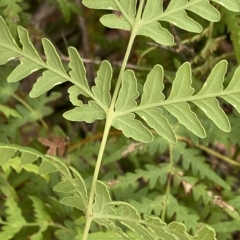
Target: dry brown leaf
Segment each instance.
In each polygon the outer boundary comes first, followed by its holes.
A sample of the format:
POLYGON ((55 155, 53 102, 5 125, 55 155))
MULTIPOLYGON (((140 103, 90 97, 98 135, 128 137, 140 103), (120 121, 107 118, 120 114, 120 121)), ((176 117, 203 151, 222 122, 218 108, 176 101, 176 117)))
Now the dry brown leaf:
POLYGON ((38 141, 44 145, 44 146, 48 147, 47 154, 53 155, 61 157, 63 157, 66 151, 66 147, 67 147, 69 141, 66 137, 62 137, 51 134, 50 134, 48 138, 38 138, 38 141))

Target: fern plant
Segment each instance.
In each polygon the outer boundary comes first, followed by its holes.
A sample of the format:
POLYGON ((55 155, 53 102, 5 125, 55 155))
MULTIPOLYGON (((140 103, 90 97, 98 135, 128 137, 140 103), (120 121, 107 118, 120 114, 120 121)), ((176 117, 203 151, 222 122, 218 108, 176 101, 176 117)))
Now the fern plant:
MULTIPOLYGON (((183 221, 194 233, 187 233, 185 225, 181 223, 182 215, 186 213, 186 209, 182 206, 178 206, 173 196, 168 191, 161 201, 165 204, 162 210, 162 217, 149 215, 152 211, 144 215, 130 204, 123 201, 113 201, 106 184, 98 180, 99 173, 109 132, 112 127, 122 131, 125 136, 139 142, 146 143, 152 142, 154 138, 153 132, 165 139, 169 144, 176 144, 171 150, 171 164, 160 170, 162 182, 166 182, 167 174, 172 173, 178 183, 181 176, 174 167, 173 161, 177 161, 182 153, 183 168, 188 169, 191 163, 194 172, 200 172, 202 178, 206 176, 224 188, 230 187, 216 175, 211 172, 207 175, 205 171, 209 172, 202 159, 188 160, 195 157, 195 152, 184 151, 184 147, 176 143, 177 139, 176 130, 169 122, 169 114, 173 116, 192 133, 201 138, 206 137, 206 132, 198 116, 192 109, 199 108, 221 131, 230 132, 230 126, 229 119, 221 107, 217 98, 225 100, 240 113, 240 87, 238 79, 240 75, 240 68, 237 68, 228 86, 223 88, 224 79, 227 69, 227 63, 224 59, 214 67, 200 90, 196 94, 192 86, 192 78, 191 67, 189 63, 182 64, 177 71, 170 93, 166 98, 163 92, 164 86, 163 82, 164 72, 162 65, 155 65, 149 73, 143 86, 143 92, 140 96, 137 85, 137 79, 134 71, 125 69, 135 39, 138 35, 149 37, 160 45, 169 46, 174 45, 174 38, 162 22, 166 22, 190 32, 197 33, 202 31, 202 27, 187 11, 194 13, 211 22, 219 21, 220 14, 216 7, 215 2, 231 11, 240 12, 240 2, 236 0, 209 1, 205 0, 171 0, 165 9, 162 1, 156 0, 105 0, 101 1, 89 0, 83 0, 83 4, 89 8, 119 11, 121 15, 112 13, 103 16, 99 21, 106 27, 130 31, 129 41, 116 84, 115 89, 111 89, 113 72, 111 64, 107 61, 102 62, 97 72, 94 87, 89 86, 83 62, 77 50, 72 47, 68 48, 70 72, 64 68, 60 58, 53 44, 47 38, 41 39, 46 58, 46 62, 42 59, 30 40, 27 30, 19 26, 17 29, 20 45, 13 38, 3 18, 0 19, 0 64, 5 64, 11 59, 20 59, 20 64, 12 71, 7 80, 11 83, 19 81, 36 71, 43 70, 42 76, 38 78, 29 94, 31 98, 39 97, 58 85, 69 81, 72 85, 68 90, 70 100, 74 108, 64 113, 63 117, 71 121, 92 123, 97 120, 105 120, 105 126, 92 180, 92 185, 88 193, 86 184, 79 172, 73 167, 69 167, 59 158, 49 155, 44 155, 33 149, 7 144, 0 144, 0 164, 4 166, 13 157, 19 156, 22 165, 31 164, 38 159, 42 160, 39 170, 39 174, 47 174, 53 172, 59 172, 63 175, 61 181, 54 187, 54 191, 63 193, 64 197, 60 200, 61 204, 76 208, 84 212, 85 217, 84 228, 77 226, 75 239, 105 239, 109 238, 120 239, 191 239, 211 240, 216 239, 214 230, 205 224, 201 229, 188 223, 197 221, 194 217, 183 221), (165 212, 170 210, 172 206, 178 209, 177 221, 165 224, 165 212), (107 227, 108 231, 103 233, 99 231, 90 231, 93 223, 107 227), (78 97, 81 95, 90 99, 87 103, 83 103, 78 97), (167 209, 168 202, 171 207, 167 209)), ((8 240, 27 223, 23 218, 15 219, 12 213, 14 207, 20 216, 17 206, 10 207, 9 202, 5 205, 9 208, 7 220, 13 224, 2 228, 2 235, 8 240)), ((41 239, 42 232, 46 230, 49 219, 47 215, 42 216, 38 211, 42 207, 37 200, 32 197, 37 216, 37 222, 45 223, 32 239, 41 239)), ((202 194, 203 200, 207 202, 211 200, 202 194)), ((200 199, 199 195, 195 192, 195 200, 200 199)), ((198 188, 204 189, 205 185, 198 188)), ((190 179, 182 179, 186 182, 190 179)), ((172 216, 171 211, 168 216, 172 216)))

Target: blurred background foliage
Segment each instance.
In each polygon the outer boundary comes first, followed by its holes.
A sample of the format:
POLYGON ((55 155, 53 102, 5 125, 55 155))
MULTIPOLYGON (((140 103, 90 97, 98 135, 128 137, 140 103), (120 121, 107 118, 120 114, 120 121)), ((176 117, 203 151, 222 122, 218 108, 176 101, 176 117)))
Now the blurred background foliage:
MULTIPOLYGON (((221 103, 231 122, 232 128, 231 133, 224 133, 218 129, 196 108, 197 113, 207 130, 208 135, 207 139, 200 139, 188 132, 175 118, 171 117, 171 123, 177 130, 179 142, 172 146, 159 136, 150 144, 141 144, 125 138, 119 131, 111 129, 99 178, 107 183, 114 200, 131 202, 141 213, 160 215, 165 222, 176 220, 184 223, 190 232, 195 233, 200 226, 207 224, 215 229, 219 240, 240 239, 240 156, 240 120, 235 111, 225 101, 221 103), (163 205, 167 204, 166 210, 163 205)), ((0 142, 13 143, 34 148, 46 153, 60 156, 64 162, 75 167, 81 174, 90 187, 91 179, 103 132, 104 122, 98 121, 92 124, 67 122, 62 116, 63 112, 71 108, 67 93, 68 83, 63 84, 47 94, 35 99, 27 97, 31 87, 40 72, 34 73, 19 83, 10 84, 5 80, 16 62, 12 62, 0 68, 0 142)), ((119 30, 106 29, 98 22, 102 12, 84 8, 80 0, 0 0, 0 14, 6 21, 13 35, 16 36, 16 25, 24 26, 29 32, 31 39, 38 50, 43 53, 40 38, 47 37, 54 43, 66 68, 68 62, 67 49, 70 45, 76 47, 84 60, 89 84, 93 83, 99 65, 102 60, 108 60, 113 66, 115 79, 117 77, 128 41, 129 33, 119 30)), ((223 59, 228 59, 229 67, 225 84, 229 81, 240 60, 240 45, 239 16, 221 8, 222 18, 219 23, 209 23, 196 15, 192 15, 205 29, 198 35, 186 32, 166 23, 166 27, 175 35, 175 46, 165 47, 153 43, 150 39, 143 37, 136 39, 127 68, 134 70, 139 81, 138 88, 141 93, 146 76, 154 64, 161 64, 165 70, 165 87, 164 92, 168 94, 177 69, 183 62, 190 61, 193 71, 193 83, 195 90, 200 88, 215 64, 223 59)), ((59 204, 58 200, 62 195, 51 190, 62 177, 55 173, 43 177, 38 174, 38 162, 33 164, 28 168, 23 168, 16 157, 0 170, 0 224, 3 228, 8 220, 10 210, 18 212, 30 223, 20 230, 13 239, 52 239, 67 240, 74 239, 78 228, 82 227, 84 220, 81 212, 59 204), (40 228, 38 208, 43 208, 49 219, 46 228, 40 228)), ((100 227, 93 226, 92 232, 100 227)), ((165 7, 170 1, 164 0, 165 7)), ((88 99, 82 99, 84 103, 88 99)))

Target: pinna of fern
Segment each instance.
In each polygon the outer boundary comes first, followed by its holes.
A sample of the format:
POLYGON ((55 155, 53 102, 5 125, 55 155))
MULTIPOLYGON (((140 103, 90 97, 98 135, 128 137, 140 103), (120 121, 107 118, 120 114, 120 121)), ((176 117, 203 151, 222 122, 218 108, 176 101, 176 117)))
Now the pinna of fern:
MULTIPOLYGON (((203 227, 196 232, 194 236, 187 233, 184 224, 173 222, 168 225, 161 220, 160 218, 146 215, 143 219, 137 210, 132 206, 130 204, 119 201, 112 201, 112 200, 105 184, 99 181, 98 180, 96 187, 96 194, 93 209, 92 220, 100 225, 107 227, 110 231, 105 233, 107 237, 111 232, 115 234, 116 239, 133 239, 144 236, 144 239, 154 240, 161 239, 168 239, 172 240, 183 239, 208 240, 216 240, 214 231, 210 227, 206 226, 203 227), (122 229, 118 226, 117 221, 126 227, 127 231, 122 229)), ((11 144, 0 144, 0 153, 2 157, 0 163, 0 165, 4 165, 10 159, 17 154, 20 157, 22 165, 26 165, 40 159, 43 161, 39 167, 39 174, 46 174, 52 172, 60 172, 62 176, 61 181, 54 187, 54 191, 64 193, 64 197, 59 202, 63 204, 78 209, 82 211, 86 211, 88 199, 88 193, 84 182, 81 176, 74 167, 70 167, 68 168, 61 160, 54 156, 45 155, 33 149, 27 147, 23 147, 11 144)), ((9 222, 13 224, 3 228, 0 235, 5 237, 5 239, 10 239, 23 227, 28 224, 23 217, 22 219, 20 208, 19 209, 15 203, 14 207, 9 208, 7 213, 9 216, 9 222), (18 211, 19 218, 12 217, 14 212, 8 212, 14 208, 18 211), (13 225, 17 224, 18 228, 13 225)), ((39 230, 40 233, 45 231, 47 227, 51 224, 48 214, 44 214, 44 218, 39 218, 40 215, 44 210, 39 201, 35 198, 31 197, 35 208, 37 222, 41 222, 44 227, 39 230)), ((90 233, 89 238, 93 237, 96 233, 90 233)), ((75 237, 81 239, 81 232, 75 237)))
MULTIPOLYGON (((163 68, 157 64, 150 72, 144 85, 144 89, 139 106, 136 100, 139 96, 137 88, 137 80, 133 71, 127 70, 123 73, 118 98, 114 100, 115 110, 110 113, 111 125, 123 131, 124 135, 142 142, 151 142, 154 136, 143 123, 154 129, 160 135, 171 142, 176 142, 176 136, 174 130, 169 124, 167 118, 163 116, 161 108, 164 108, 191 132, 200 137, 205 137, 206 133, 196 114, 191 109, 189 102, 197 105, 222 131, 230 131, 230 126, 227 116, 220 107, 216 97, 222 98, 230 103, 239 111, 239 103, 238 98, 239 88, 237 79, 239 72, 238 68, 228 87, 224 90, 222 85, 227 66, 227 62, 223 61, 216 65, 200 91, 193 96, 194 90, 191 86, 191 68, 189 63, 184 63, 178 70, 170 94, 166 100, 162 92, 163 88, 163 68), (143 122, 134 118, 136 113, 143 122)), ((67 120, 92 122, 98 119, 105 119, 108 113, 111 100, 110 90, 112 77, 112 67, 107 61, 103 61, 97 73, 94 86, 90 89, 87 81, 85 68, 81 59, 75 48, 69 47, 69 66, 71 70, 67 73, 52 43, 46 39, 41 39, 47 60, 43 61, 30 41, 27 30, 21 27, 17 28, 19 38, 22 48, 17 45, 3 19, 0 19, 0 48, 1 52, 0 64, 4 64, 11 59, 20 57, 21 64, 16 67, 8 78, 9 82, 19 81, 35 71, 42 69, 46 69, 34 85, 30 93, 30 97, 36 97, 51 89, 56 85, 69 81, 74 85, 68 89, 70 100, 75 107, 63 115, 67 120), (80 94, 91 98, 88 104, 84 104, 77 98, 80 94)), ((130 30, 134 27, 133 40, 136 35, 146 35, 162 45, 172 45, 173 37, 166 29, 161 27, 160 22, 164 20, 174 24, 179 27, 191 32, 200 32, 203 27, 186 14, 186 10, 191 11, 212 22, 218 21, 220 17, 218 10, 206 0, 196 1, 171 1, 164 12, 163 3, 156 0, 149 0, 146 4, 141 0, 136 13, 136 1, 104 0, 99 4, 91 0, 84 0, 83 4, 90 8, 118 10, 124 15, 119 19, 113 14, 103 16, 101 22, 108 27, 130 30), (151 31, 154 29, 159 31, 151 31)), ((225 1, 217 2, 232 11, 240 11, 240 2, 235 0, 225 1)))
MULTIPOLYGON (((191 68, 189 63, 185 63, 178 69, 170 94, 166 99, 162 92, 164 87, 163 82, 163 68, 159 65, 154 66, 148 75, 143 88, 143 92, 138 105, 136 99, 140 96, 137 87, 137 80, 135 74, 132 70, 126 70, 123 75, 122 84, 115 105, 115 110, 111 116, 113 126, 118 129, 122 130, 125 136, 130 137, 138 141, 145 142, 149 142, 153 140, 153 135, 143 123, 135 118, 136 113, 149 127, 154 129, 160 135, 171 142, 175 142, 176 138, 174 130, 169 124, 167 118, 163 116, 161 108, 165 109, 190 131, 200 137, 205 137, 206 133, 200 121, 197 116, 191 109, 189 102, 196 105, 215 123, 217 127, 224 131, 230 131, 230 125, 227 117, 220 106, 216 97, 220 97, 228 102, 240 112, 239 98, 240 90, 240 84, 238 80, 240 73, 240 68, 237 68, 233 77, 227 88, 223 89, 223 84, 224 78, 227 68, 227 61, 221 61, 214 68, 201 89, 197 94, 193 95, 194 91, 191 85, 192 81, 191 76, 191 68)), ((36 97, 51 89, 56 85, 69 81, 75 85, 69 88, 70 99, 75 108, 63 114, 66 119, 73 121, 81 121, 92 122, 98 119, 105 119, 111 101, 110 88, 112 76, 112 69, 110 63, 103 61, 100 67, 95 80, 95 85, 90 89, 86 77, 86 72, 81 59, 75 48, 69 47, 69 53, 70 61, 69 66, 71 69, 69 73, 64 69, 59 56, 51 42, 46 39, 42 40, 45 53, 47 57, 46 63, 41 59, 31 42, 29 38, 27 30, 18 26, 18 35, 23 47, 19 47, 11 35, 3 19, 0 20, 0 51, 1 49, 0 63, 5 64, 8 60, 20 57, 22 62, 14 69, 8 78, 9 82, 19 81, 33 72, 42 69, 46 69, 34 85, 30 93, 30 97, 36 97), (88 104, 83 104, 78 98, 80 94, 92 98, 88 104)))

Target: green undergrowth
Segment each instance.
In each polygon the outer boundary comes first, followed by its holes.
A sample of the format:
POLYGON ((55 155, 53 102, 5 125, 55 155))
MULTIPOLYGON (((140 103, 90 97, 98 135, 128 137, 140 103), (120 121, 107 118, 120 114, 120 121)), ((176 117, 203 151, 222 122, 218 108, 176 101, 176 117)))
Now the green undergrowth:
POLYGON ((47 239, 70 240, 112 239, 177 240, 230 240, 239 238, 240 214, 239 170, 240 164, 239 157, 240 69, 237 65, 239 47, 238 24, 240 5, 239 0, 173 0, 169 1, 155 0, 88 0, 78 1, 64 0, 40 2, 34 7, 30 1, 0 1, 0 81, 0 202, 0 239, 25 239, 38 240, 47 239), (28 23, 27 19, 36 19, 37 10, 47 6, 54 8, 50 18, 45 20, 43 29, 28 23), (98 22, 90 25, 88 20, 99 18, 102 27, 98 22), (116 43, 116 49, 126 48, 125 52, 113 52, 116 43), (92 52, 100 55, 96 57, 87 55, 92 52), (80 52, 79 41, 80 37, 82 48, 80 52), (62 20, 55 21, 60 15, 62 20))

